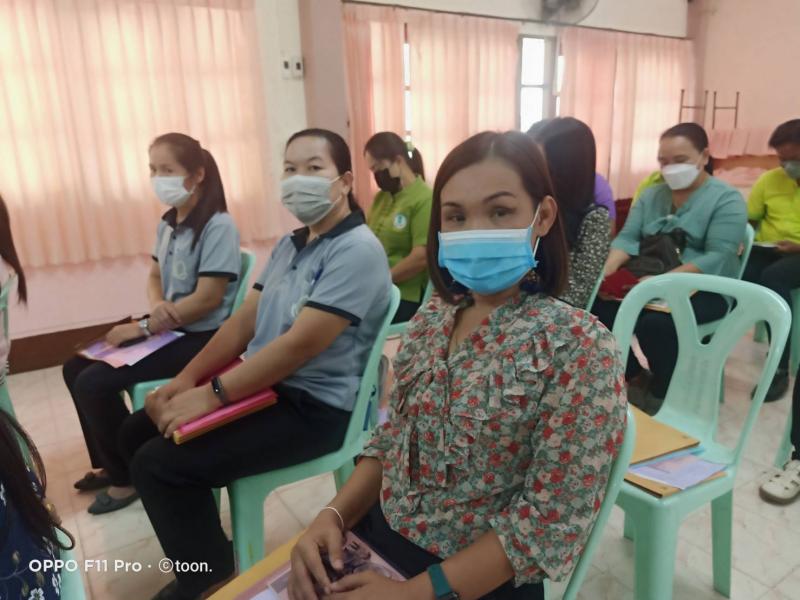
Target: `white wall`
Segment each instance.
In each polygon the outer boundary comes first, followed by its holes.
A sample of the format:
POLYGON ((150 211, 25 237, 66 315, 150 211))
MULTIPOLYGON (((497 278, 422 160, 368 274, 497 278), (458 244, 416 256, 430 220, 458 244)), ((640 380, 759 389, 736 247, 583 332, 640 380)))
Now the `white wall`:
MULTIPOLYGON (((773 128, 783 121, 800 117, 800 78, 797 74, 800 63, 800 0, 695 0, 691 9, 692 30, 698 55, 699 89, 709 89, 709 106, 712 92, 718 90, 718 104, 733 105, 736 91, 740 91, 739 127, 745 129, 773 128)), ((729 128, 733 126, 732 113, 718 112, 717 128, 729 128)), ((707 127, 711 125, 710 108, 706 120, 707 127)))
MULTIPOLYGON (((687 30, 687 0, 600 0, 596 9, 581 25, 583 26, 605 28, 638 33, 650 33, 668 36, 685 37, 687 30)), ((385 4, 396 4, 411 7, 461 12, 526 20, 539 20, 541 16, 540 9, 541 3, 536 0, 371 0, 371 2, 385 4)))

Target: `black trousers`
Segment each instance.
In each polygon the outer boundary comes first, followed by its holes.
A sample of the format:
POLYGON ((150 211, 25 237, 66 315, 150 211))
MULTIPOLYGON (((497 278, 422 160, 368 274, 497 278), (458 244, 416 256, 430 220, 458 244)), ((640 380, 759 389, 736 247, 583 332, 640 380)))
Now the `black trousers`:
POLYGON ((191 597, 196 596, 229 577, 234 572, 234 555, 221 525, 212 489, 223 487, 237 479, 304 462, 337 449, 342 445, 351 413, 334 408, 315 399, 306 392, 278 384, 275 389, 279 397, 277 404, 222 427, 181 445, 163 438, 144 411, 135 412, 122 424, 121 441, 126 456, 130 461, 131 476, 166 556, 174 561, 207 563, 210 573, 176 573, 182 594, 191 597))
MULTIPOLYGON (((657 311, 645 310, 639 315, 634 331, 644 354, 647 358, 653 377, 650 391, 658 398, 665 398, 677 361, 678 353, 678 338, 674 323, 670 314, 657 311)), ((702 324, 722 318, 728 310, 728 305, 721 295, 699 291, 690 299, 697 323, 702 324)), ((607 328, 612 329, 621 302, 597 299, 591 310, 607 328)), ((629 352, 626 370, 626 380, 634 377, 642 370, 633 352, 629 352)))
POLYGON ((410 320, 415 315, 421 304, 418 302, 413 302, 405 300, 401 300, 396 313, 391 323, 404 323, 410 320))
MULTIPOLYGON (((365 517, 353 528, 353 532, 363 539, 379 554, 409 579, 425 571, 433 564, 442 562, 442 559, 418 546, 390 528, 383 515, 380 503, 376 503, 365 517)), ((480 599, 483 600, 545 600, 543 584, 525 584, 515 589, 510 581, 480 599)))
POLYGON ((119 452, 119 431, 129 412, 120 393, 131 385, 142 382, 174 377, 198 354, 214 334, 213 330, 205 332, 188 333, 132 366, 115 368, 103 362, 89 360, 79 356, 72 357, 63 367, 64 381, 74 401, 93 468, 107 470, 113 485, 122 486, 131 485, 127 465, 119 452))
MULTIPOLYGON (((762 285, 774 291, 784 299, 790 308, 792 307, 791 292, 794 288, 800 287, 800 254, 786 254, 771 248, 765 248, 754 246, 750 256, 743 276, 744 280, 762 285)), ((790 354, 790 342, 788 338, 779 365, 780 369, 788 370, 790 354)))

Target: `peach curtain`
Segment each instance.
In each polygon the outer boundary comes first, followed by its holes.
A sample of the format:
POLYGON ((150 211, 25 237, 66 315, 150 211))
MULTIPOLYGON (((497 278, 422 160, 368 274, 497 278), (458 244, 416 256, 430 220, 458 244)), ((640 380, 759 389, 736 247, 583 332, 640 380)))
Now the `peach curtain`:
POLYGON ((348 103, 350 127, 350 144, 354 162, 356 196, 363 206, 370 205, 377 189, 363 159, 364 145, 375 132, 392 131, 403 137, 405 131, 404 114, 404 81, 403 58, 404 30, 403 11, 397 9, 353 4, 347 4, 343 6, 344 16, 345 46, 348 88, 348 103))
POLYGON ((692 98, 694 63, 692 41, 595 30, 584 28, 567 28, 561 34, 561 47, 565 64, 559 114, 582 119, 593 129, 597 143, 597 171, 607 176, 618 198, 631 197, 642 178, 657 168, 656 157, 659 135, 678 121, 681 89, 687 89, 687 98, 692 98))
POLYGON ((411 128, 413 141, 425 160, 428 180, 433 182, 436 171, 447 154, 458 144, 473 134, 486 130, 509 130, 515 128, 517 116, 517 94, 519 47, 519 24, 511 21, 411 10, 407 12, 408 36, 411 53, 411 128))
POLYGON ((151 253, 158 218, 163 210, 150 190, 147 149, 154 136, 169 131, 180 131, 195 137, 215 156, 221 171, 230 209, 246 242, 271 239, 281 234, 280 202, 265 202, 273 186, 269 172, 252 0, 0 0, 0 71, 3 77, 0 93, 0 190, 11 211, 15 238, 25 264, 35 267, 151 253))

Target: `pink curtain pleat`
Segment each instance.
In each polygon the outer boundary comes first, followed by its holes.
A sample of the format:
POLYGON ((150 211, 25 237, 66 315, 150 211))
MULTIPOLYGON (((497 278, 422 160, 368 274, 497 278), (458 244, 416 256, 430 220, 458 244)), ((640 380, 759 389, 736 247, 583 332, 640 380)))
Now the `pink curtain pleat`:
POLYGON ((151 253, 158 218, 164 209, 153 196, 149 183, 147 148, 154 137, 168 131, 180 131, 195 137, 214 155, 221 172, 229 208, 240 229, 243 243, 271 240, 283 233, 280 203, 274 199, 265 135, 264 97, 261 88, 252 0, 0 0, 0 71, 4 76, 0 92, 0 190, 11 211, 16 243, 26 266, 41 267, 151 253))
POLYGON ((565 64, 560 110, 561 116, 573 116, 586 122, 593 130, 597 143, 597 170, 607 177, 618 198, 631 197, 641 179, 658 167, 656 158, 659 136, 667 128, 677 123, 681 89, 687 89, 687 98, 692 98, 694 78, 694 61, 691 41, 594 30, 583 28, 567 28, 562 32, 560 42, 565 64))
POLYGON ((518 47, 519 25, 509 21, 409 10, 407 14, 408 38, 411 50, 411 127, 414 143, 425 158, 427 178, 432 182, 441 162, 455 146, 470 136, 487 129, 500 130, 513 129, 516 121, 517 87, 519 52, 518 47))
POLYGON ((345 44, 345 55, 348 84, 348 103, 350 126, 350 145, 354 160, 355 192, 359 202, 366 208, 370 205, 377 190, 370 171, 366 167, 362 158, 364 146, 373 134, 382 131, 392 131, 403 137, 405 131, 404 118, 404 84, 403 61, 404 25, 401 11, 396 9, 361 5, 345 4, 343 9, 345 44))

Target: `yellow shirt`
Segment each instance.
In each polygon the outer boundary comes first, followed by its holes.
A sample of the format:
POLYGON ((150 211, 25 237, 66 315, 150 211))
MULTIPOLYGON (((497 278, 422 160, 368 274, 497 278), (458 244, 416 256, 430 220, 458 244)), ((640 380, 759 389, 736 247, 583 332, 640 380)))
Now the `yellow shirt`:
POLYGON ((758 179, 752 189, 748 202, 748 220, 759 222, 755 239, 759 242, 775 242, 785 240, 800 243, 800 188, 796 180, 791 179, 781 167, 766 172, 758 179))
POLYGON ((631 207, 637 202, 639 198, 646 189, 658 184, 665 183, 660 170, 652 173, 643 180, 640 183, 636 190, 631 203, 631 207))

